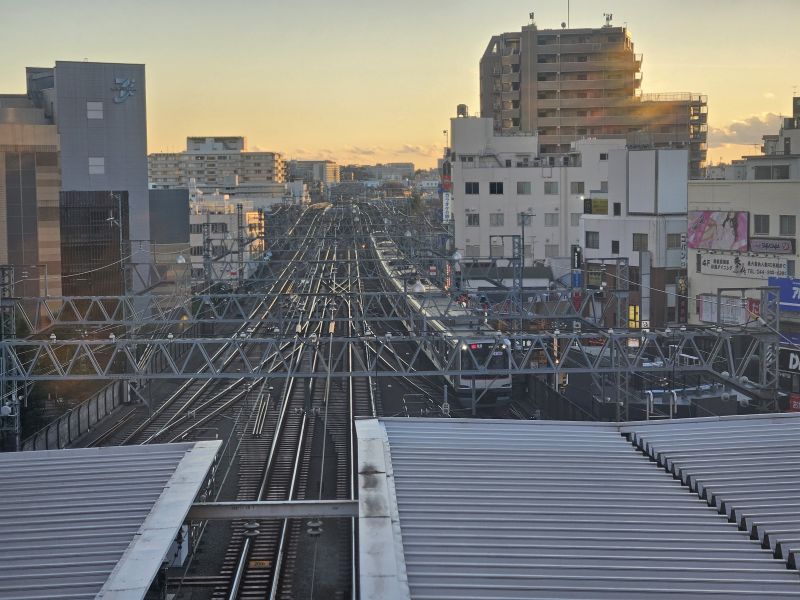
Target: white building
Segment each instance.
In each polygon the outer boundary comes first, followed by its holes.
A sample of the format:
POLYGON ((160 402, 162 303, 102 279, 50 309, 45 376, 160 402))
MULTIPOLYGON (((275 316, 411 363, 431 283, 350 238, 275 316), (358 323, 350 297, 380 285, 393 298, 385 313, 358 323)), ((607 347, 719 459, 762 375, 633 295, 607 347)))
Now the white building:
POLYGON ((624 140, 584 140, 574 143, 572 152, 562 156, 540 159, 537 153, 538 143, 535 135, 498 135, 493 130, 492 119, 469 117, 451 118, 453 163, 452 168, 453 197, 452 204, 456 246, 467 257, 511 256, 511 240, 492 236, 522 235, 523 218, 525 223, 523 246, 526 258, 540 259, 569 256, 571 244, 582 245, 581 217, 584 213, 584 198, 608 193, 608 157, 611 150, 624 147, 624 140), (520 217, 521 212, 532 216, 520 217))
POLYGON ((641 320, 649 321, 652 326, 687 321, 687 305, 685 297, 687 258, 687 217, 688 149, 672 149, 630 150, 623 148, 609 151, 608 193, 586 198, 584 214, 581 220, 583 256, 587 266, 587 285, 598 285, 592 278, 603 272, 599 265, 606 264, 609 277, 614 275, 618 259, 626 258, 628 267, 628 282, 614 281, 612 277, 606 282, 613 287, 627 287, 632 290, 630 300, 636 316, 640 307, 647 305, 646 314, 642 313, 641 320), (642 302, 640 259, 642 250, 650 253, 649 302, 642 302))
POLYGON ((179 153, 155 153, 148 156, 149 185, 151 189, 165 189, 188 188, 193 179, 197 188, 206 193, 220 192, 235 197, 281 197, 285 194, 286 167, 281 154, 273 152, 249 152, 245 137, 188 137, 186 151, 179 153))
MULTIPOLYGON (((688 191, 689 293, 694 299, 690 307, 690 323, 716 322, 718 314, 715 298, 719 288, 750 288, 742 294, 743 302, 730 306, 724 305, 720 316, 725 323, 742 323, 753 319, 759 308, 760 293, 757 288, 769 285, 771 277, 786 280, 795 277, 797 258, 797 219, 800 194, 800 180, 747 180, 741 181, 725 180, 721 181, 690 181, 688 191)), ((781 319, 792 318, 792 311, 782 311, 781 319)))
MULTIPOLYGON (((206 267, 205 260, 204 232, 207 230, 210 243, 210 253, 212 268, 212 278, 216 281, 234 282, 238 280, 239 272, 238 260, 239 252, 239 238, 237 204, 242 204, 244 229, 243 236, 246 240, 260 237, 259 212, 253 208, 253 202, 231 201, 229 197, 219 194, 208 194, 190 203, 190 240, 191 272, 192 280, 196 285, 203 281, 206 267)), ((243 275, 245 279, 251 276, 255 268, 254 261, 263 253, 263 246, 259 238, 244 245, 244 270, 243 275)))

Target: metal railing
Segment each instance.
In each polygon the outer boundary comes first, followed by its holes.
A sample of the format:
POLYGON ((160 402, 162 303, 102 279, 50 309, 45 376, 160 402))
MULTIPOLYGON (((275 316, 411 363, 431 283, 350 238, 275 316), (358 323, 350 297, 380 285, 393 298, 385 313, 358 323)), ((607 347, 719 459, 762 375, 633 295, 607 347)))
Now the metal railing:
POLYGON ((117 381, 110 384, 82 403, 68 411, 47 425, 24 440, 22 446, 22 451, 60 449, 67 447, 76 439, 87 432, 99 421, 105 417, 124 402, 124 381, 117 381))

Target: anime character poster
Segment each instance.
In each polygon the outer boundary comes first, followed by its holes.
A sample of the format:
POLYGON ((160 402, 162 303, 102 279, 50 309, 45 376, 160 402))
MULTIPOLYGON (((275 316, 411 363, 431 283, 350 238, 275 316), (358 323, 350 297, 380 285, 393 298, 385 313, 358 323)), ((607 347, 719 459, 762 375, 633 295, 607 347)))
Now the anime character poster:
POLYGON ((748 248, 748 233, 749 213, 737 211, 690 211, 688 215, 688 247, 694 249, 707 249, 746 252, 748 248))

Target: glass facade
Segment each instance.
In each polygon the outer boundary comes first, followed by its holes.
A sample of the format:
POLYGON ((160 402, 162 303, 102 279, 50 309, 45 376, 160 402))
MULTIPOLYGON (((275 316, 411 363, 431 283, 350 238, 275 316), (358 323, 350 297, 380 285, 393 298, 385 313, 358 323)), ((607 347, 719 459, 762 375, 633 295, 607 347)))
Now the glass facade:
POLYGON ((128 193, 124 191, 69 191, 61 193, 60 211, 62 254, 62 272, 64 295, 96 295, 120 295, 125 293, 125 263, 129 257, 129 236, 128 193))

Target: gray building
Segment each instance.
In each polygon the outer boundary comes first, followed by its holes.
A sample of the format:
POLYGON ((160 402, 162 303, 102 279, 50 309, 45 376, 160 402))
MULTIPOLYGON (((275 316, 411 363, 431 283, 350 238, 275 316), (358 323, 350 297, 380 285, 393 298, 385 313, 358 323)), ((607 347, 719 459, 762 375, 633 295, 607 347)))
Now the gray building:
MULTIPOLYGON (((86 201, 101 197, 97 193, 125 192, 128 202, 128 225, 121 230, 128 230, 131 253, 130 262, 135 265, 151 263, 149 249, 150 233, 147 158, 145 68, 142 64, 127 64, 57 61, 54 68, 31 67, 26 70, 28 96, 35 105, 43 109, 47 118, 56 125, 60 140, 62 203, 68 191, 70 202, 84 202, 78 198, 83 193, 86 201)), ((64 265, 65 273, 79 269, 80 265, 64 265)), ((119 220, 120 214, 111 214, 106 218, 119 220)), ((142 277, 133 277, 132 281, 139 281, 142 277)))

